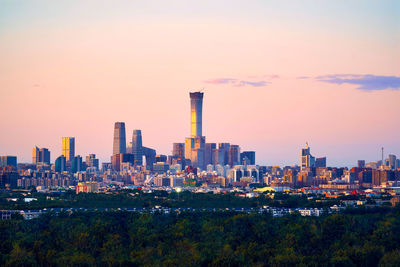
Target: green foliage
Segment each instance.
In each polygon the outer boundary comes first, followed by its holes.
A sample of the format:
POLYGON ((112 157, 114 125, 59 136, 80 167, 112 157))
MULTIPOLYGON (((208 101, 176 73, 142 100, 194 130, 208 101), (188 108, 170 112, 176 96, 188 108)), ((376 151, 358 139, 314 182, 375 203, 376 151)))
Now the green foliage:
POLYGON ((165 214, 122 212, 81 212, 53 214, 47 213, 36 219, 28 220, 14 219, 7 221, 0 221, 0 265, 7 266, 168 266, 333 266, 400 266, 400 213, 397 208, 380 213, 331 215, 323 217, 304 217, 297 215, 274 218, 269 214, 247 214, 231 212, 188 212, 165 214))

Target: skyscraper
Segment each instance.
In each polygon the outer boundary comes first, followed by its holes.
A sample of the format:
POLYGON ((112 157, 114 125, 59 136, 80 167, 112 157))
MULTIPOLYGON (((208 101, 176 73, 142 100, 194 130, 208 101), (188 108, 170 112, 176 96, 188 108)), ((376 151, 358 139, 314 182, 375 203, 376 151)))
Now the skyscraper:
POLYGON ((312 167, 313 167, 315 162, 315 158, 310 154, 310 148, 308 145, 308 143, 306 143, 305 148, 302 149, 301 154, 301 169, 302 171, 307 168, 312 167))
POLYGON ((126 142, 125 123, 123 122, 116 122, 115 124, 114 131, 113 150, 113 155, 117 154, 126 153, 126 142))
POLYGON ((191 137, 203 136, 202 135, 202 113, 203 97, 204 93, 200 92, 192 92, 194 93, 190 93, 191 107, 191 137))
POLYGON ((66 157, 66 161, 69 162, 70 162, 75 155, 75 138, 73 137, 63 137, 62 140, 62 155, 66 157))
POLYGON ((191 160, 193 167, 198 167, 204 170, 205 166, 205 138, 202 134, 202 116, 203 92, 194 92, 190 93, 191 107, 191 137, 185 139, 185 158, 191 160))
POLYGON ((50 164, 50 151, 46 148, 42 148, 34 147, 32 151, 32 162, 33 164, 42 163, 50 164))
POLYGON ((55 172, 62 172, 66 170, 66 157, 63 155, 62 155, 56 159, 55 162, 55 172))
POLYGON ((230 145, 228 155, 228 163, 231 167, 232 166, 240 164, 240 147, 237 145, 230 145))
POLYGON ((142 137, 141 130, 133 130, 132 139, 132 153, 134 156, 134 161, 136 165, 143 165, 143 154, 142 137))
POLYGON ((89 154, 86 158, 86 163, 87 167, 93 167, 97 169, 98 171, 99 167, 99 159, 96 159, 96 155, 94 154, 89 154))
POLYGON ((255 151, 243 151, 245 152, 240 153, 240 158, 241 164, 246 165, 255 165, 255 151), (244 164, 245 163, 247 164, 244 164))

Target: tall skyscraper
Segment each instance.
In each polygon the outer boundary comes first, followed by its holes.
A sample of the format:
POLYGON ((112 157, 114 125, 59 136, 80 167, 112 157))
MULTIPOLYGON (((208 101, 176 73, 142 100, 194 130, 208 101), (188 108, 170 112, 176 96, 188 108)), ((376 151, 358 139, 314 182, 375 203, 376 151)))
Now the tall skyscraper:
POLYGON ((136 165, 143 165, 143 154, 142 137, 141 130, 133 130, 132 139, 132 153, 134 156, 134 161, 136 165))
POLYGON ((204 170, 205 166, 205 138, 202 134, 202 111, 203 97, 204 93, 200 92, 194 92, 190 93, 191 107, 191 137, 185 139, 185 158, 191 160, 192 167, 198 167, 204 170))
POLYGON ((79 155, 75 156, 71 161, 71 172, 74 173, 79 172, 83 170, 82 161, 82 157, 79 155))
POLYGON ((206 143, 205 146, 205 165, 212 164, 213 164, 213 150, 216 149, 216 143, 206 143))
POLYGON ((200 92, 192 92, 194 93, 190 93, 191 107, 191 137, 203 136, 202 135, 202 113, 203 97, 204 93, 200 92))
POLYGON ((75 138, 73 137, 63 137, 62 140, 62 155, 66 157, 66 161, 69 162, 70 162, 75 155, 75 138))
POLYGON ((301 154, 301 169, 302 171, 307 168, 312 167, 313 167, 315 162, 315 158, 310 154, 310 148, 308 145, 308 143, 306 143, 305 148, 302 149, 301 154))
POLYGON ((34 164, 43 163, 50 164, 50 151, 46 148, 42 148, 34 147, 32 151, 32 163, 34 164))
POLYGON ((86 156, 86 163, 87 167, 92 167, 93 169, 93 167, 97 169, 98 171, 99 167, 99 159, 96 159, 96 155, 94 154, 88 154, 90 155, 86 156))
POLYGON ((396 167, 396 156, 392 154, 389 154, 388 159, 389 166, 391 169, 395 169, 396 167))
POLYGON ((113 150, 113 155, 117 154, 126 153, 126 140, 125 123, 123 122, 116 122, 115 124, 114 131, 113 150))

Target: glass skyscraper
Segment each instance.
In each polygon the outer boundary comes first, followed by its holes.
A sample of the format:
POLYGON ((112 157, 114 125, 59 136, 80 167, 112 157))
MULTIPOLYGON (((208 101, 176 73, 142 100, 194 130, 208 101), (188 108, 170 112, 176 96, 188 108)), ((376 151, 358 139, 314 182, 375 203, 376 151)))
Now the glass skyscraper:
POLYGON ((75 155, 75 138, 73 137, 63 137, 62 140, 62 155, 66 157, 66 161, 69 162, 72 160, 75 155))
POLYGON ((143 165, 143 156, 142 137, 141 130, 133 130, 132 139, 132 153, 134 156, 134 161, 136 165, 143 165))
POLYGON ((125 123, 123 122, 116 122, 115 124, 114 131, 113 150, 113 155, 117 154, 126 153, 126 142, 125 123))

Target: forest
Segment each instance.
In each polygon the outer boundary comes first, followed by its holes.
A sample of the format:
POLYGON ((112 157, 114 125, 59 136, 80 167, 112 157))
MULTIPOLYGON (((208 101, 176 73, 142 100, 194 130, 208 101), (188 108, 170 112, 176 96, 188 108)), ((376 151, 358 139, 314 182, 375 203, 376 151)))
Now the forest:
POLYGON ((24 220, 16 214, 11 220, 0 221, 0 266, 295 266, 400 266, 400 207, 395 208, 378 209, 374 212, 349 212, 318 217, 303 217, 298 214, 276 218, 267 213, 263 214, 241 214, 233 212, 220 212, 206 213, 188 212, 164 214, 159 213, 103 212, 47 213, 36 219, 24 220))

